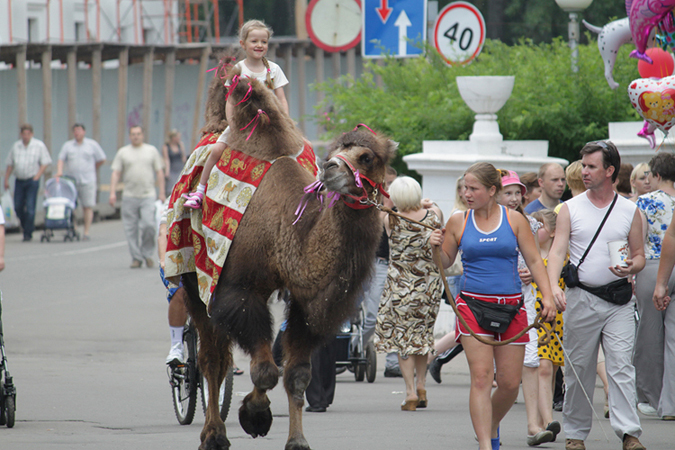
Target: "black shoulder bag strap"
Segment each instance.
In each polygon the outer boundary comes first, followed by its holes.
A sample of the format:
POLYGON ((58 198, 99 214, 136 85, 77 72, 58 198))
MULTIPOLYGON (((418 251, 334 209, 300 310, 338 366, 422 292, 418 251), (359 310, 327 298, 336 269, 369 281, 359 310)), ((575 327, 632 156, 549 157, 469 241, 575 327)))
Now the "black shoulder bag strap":
POLYGON ((604 225, 614 206, 619 195, 615 193, 613 200, 608 210, 601 223, 585 252, 581 258, 576 266, 577 270, 584 261, 591 248, 596 240, 604 225))

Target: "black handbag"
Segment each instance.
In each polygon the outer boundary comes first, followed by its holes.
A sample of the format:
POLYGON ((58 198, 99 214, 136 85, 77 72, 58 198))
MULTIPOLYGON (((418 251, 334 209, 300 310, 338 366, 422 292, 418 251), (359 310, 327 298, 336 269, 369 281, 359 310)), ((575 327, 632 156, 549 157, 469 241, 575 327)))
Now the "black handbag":
POLYGON ((507 330, 513 319, 523 305, 523 298, 518 305, 508 305, 492 303, 480 300, 460 292, 460 297, 466 302, 473 314, 480 327, 488 331, 499 333, 503 333, 507 330))
POLYGON ((615 194, 612 202, 608 210, 595 234, 578 263, 575 265, 569 261, 563 268, 561 272, 561 275, 567 287, 580 287, 581 285, 578 274, 578 268, 584 261, 594 243, 603 227, 617 200, 619 194, 615 194))

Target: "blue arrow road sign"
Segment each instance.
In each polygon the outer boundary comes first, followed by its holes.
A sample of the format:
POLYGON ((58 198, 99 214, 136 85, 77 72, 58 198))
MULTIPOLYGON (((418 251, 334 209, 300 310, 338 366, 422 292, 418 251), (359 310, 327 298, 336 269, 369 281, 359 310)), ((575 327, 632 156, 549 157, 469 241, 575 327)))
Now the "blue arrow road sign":
POLYGON ((426 22, 427 0, 363 0, 362 56, 368 58, 384 57, 388 54, 394 57, 409 57, 423 54, 423 43, 426 39, 426 22))

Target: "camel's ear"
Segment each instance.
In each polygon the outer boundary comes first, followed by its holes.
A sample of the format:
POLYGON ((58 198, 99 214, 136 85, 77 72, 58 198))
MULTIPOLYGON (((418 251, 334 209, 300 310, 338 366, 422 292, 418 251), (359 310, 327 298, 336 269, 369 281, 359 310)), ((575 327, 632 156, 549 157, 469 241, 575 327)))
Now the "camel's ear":
POLYGON ((390 139, 387 142, 387 148, 386 146, 387 154, 390 160, 394 158, 396 154, 399 144, 399 143, 390 139))

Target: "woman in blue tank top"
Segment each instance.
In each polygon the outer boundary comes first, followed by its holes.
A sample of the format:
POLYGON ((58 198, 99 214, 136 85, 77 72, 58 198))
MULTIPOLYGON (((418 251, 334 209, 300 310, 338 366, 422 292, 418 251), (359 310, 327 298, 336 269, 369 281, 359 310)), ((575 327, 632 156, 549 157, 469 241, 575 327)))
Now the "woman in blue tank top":
MULTIPOLYGON (((556 311, 545 267, 538 251, 528 221, 520 214, 509 214, 508 209, 498 204, 497 199, 502 188, 500 172, 490 163, 475 163, 465 173, 465 198, 470 209, 466 214, 455 214, 448 220, 445 231, 433 231, 430 241, 432 245, 440 246, 444 268, 450 266, 461 248, 464 274, 460 284, 461 294, 485 302, 515 305, 522 304, 521 286, 518 271, 518 252, 519 248, 537 284, 542 287, 542 317, 547 321, 554 320, 556 311)), ((524 355, 524 343, 528 342, 527 334, 511 345, 495 347, 481 343, 470 334, 457 320, 457 335, 465 350, 471 374, 470 403, 470 413, 480 450, 499 450, 499 423, 512 406, 517 396, 521 379, 524 355), (497 389, 491 394, 494 375, 493 360, 497 370, 497 389)), ((528 325, 524 306, 504 333, 495 333, 481 328, 464 300, 458 297, 457 302, 458 311, 475 333, 485 338, 497 341, 505 340, 515 335, 528 325)))

